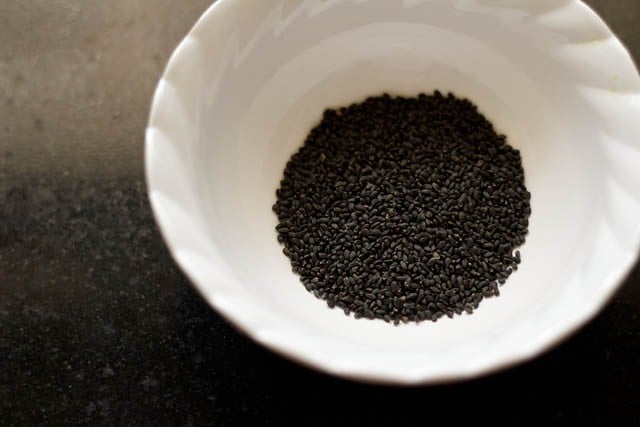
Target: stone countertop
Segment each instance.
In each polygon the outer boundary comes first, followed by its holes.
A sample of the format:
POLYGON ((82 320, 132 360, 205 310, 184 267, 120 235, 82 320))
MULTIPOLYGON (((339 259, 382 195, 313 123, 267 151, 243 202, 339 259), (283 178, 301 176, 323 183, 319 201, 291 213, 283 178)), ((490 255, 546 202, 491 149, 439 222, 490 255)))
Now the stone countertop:
MULTIPOLYGON (((0 425, 268 425, 403 424, 410 420, 469 420, 553 421, 640 426, 640 265, 636 267, 617 296, 593 322, 557 348, 535 360, 502 373, 462 384, 406 389, 369 386, 344 381, 307 370, 270 353, 235 331, 202 301, 172 261, 155 226, 146 197, 142 162, 144 130, 152 90, 171 51, 210 1, 132 0, 32 0, 22 1, 0 0, 0 263, 0 425)), ((640 58, 640 3, 636 0, 590 0, 636 56, 640 58)))

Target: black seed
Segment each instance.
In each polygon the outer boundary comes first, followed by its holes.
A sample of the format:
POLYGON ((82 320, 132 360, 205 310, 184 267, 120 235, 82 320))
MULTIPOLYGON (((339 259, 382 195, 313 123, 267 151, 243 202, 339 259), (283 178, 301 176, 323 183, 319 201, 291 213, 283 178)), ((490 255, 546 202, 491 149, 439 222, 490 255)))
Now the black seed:
POLYGON ((520 252, 515 249, 524 243, 531 209, 519 152, 506 144, 506 137, 496 134, 492 126, 469 101, 436 93, 430 96, 423 94, 415 98, 383 96, 369 98, 361 103, 325 112, 321 123, 312 130, 304 144, 287 164, 272 208, 278 217, 277 238, 304 286, 317 297, 355 317, 379 318, 393 323, 428 320, 473 311, 483 298, 500 294, 498 289, 521 262, 520 252))

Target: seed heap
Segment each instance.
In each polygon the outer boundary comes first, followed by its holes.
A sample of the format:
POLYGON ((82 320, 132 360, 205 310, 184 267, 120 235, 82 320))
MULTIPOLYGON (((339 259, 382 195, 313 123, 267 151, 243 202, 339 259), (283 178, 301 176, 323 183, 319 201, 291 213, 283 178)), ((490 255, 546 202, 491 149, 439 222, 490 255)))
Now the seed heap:
POLYGON ((442 316, 473 312, 483 298, 499 295, 499 288, 520 262, 520 253, 514 249, 524 243, 531 209, 519 152, 506 144, 506 137, 497 134, 490 123, 470 101, 436 93, 412 98, 384 96, 368 98, 361 103, 325 112, 321 123, 313 129, 300 149, 287 164, 273 208, 278 217, 278 239, 307 290, 357 318, 380 318, 388 322, 436 320, 442 316))

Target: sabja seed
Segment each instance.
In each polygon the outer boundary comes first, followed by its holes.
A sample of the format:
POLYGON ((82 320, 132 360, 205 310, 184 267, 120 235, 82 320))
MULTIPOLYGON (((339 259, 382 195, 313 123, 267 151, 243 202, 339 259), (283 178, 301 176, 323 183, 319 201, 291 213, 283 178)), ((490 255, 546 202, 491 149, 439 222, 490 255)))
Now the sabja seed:
POLYGON ((521 261, 520 252, 514 250, 525 242, 531 210, 520 155, 470 101, 436 93, 413 98, 377 96, 344 108, 326 110, 320 123, 311 131, 303 145, 287 163, 273 209, 279 221, 276 231, 294 270, 313 295, 357 318, 376 318, 395 323, 426 320, 435 321, 442 316, 473 312, 483 298, 499 295, 498 289, 521 261))

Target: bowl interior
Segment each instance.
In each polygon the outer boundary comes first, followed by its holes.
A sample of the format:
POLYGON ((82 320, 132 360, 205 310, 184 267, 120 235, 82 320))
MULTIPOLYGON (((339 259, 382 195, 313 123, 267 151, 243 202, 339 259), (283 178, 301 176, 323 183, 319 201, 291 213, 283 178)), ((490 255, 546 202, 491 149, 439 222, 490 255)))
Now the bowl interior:
POLYGON ((174 197, 189 202, 195 211, 180 213, 191 223, 183 229, 185 240, 196 239, 202 252, 178 248, 176 255, 196 284, 224 313, 246 325, 267 315, 270 323, 256 337, 289 354, 334 371, 367 378, 367 373, 389 380, 462 376, 533 354, 544 344, 558 339, 600 307, 627 266, 622 262, 636 253, 638 221, 629 213, 612 220, 612 197, 616 203, 633 203, 627 187, 640 184, 635 170, 617 155, 610 156, 611 144, 638 155, 626 142, 636 130, 622 125, 630 115, 621 99, 640 87, 634 65, 614 37, 586 6, 574 1, 285 1, 251 2, 224 0, 202 19, 171 62, 197 57, 167 70, 168 91, 175 91, 179 106, 171 119, 183 121, 180 147, 170 153, 189 169, 188 179, 176 180, 174 197), (523 264, 501 289, 501 297, 484 300, 475 314, 395 327, 380 321, 356 320, 328 307, 303 288, 276 239, 275 192, 287 161, 328 107, 342 106, 384 93, 411 96, 437 89, 470 99, 521 152, 532 206, 529 236, 521 249, 523 264), (243 296, 225 300, 225 288, 243 296), (623 178, 610 177, 615 169, 623 178))

